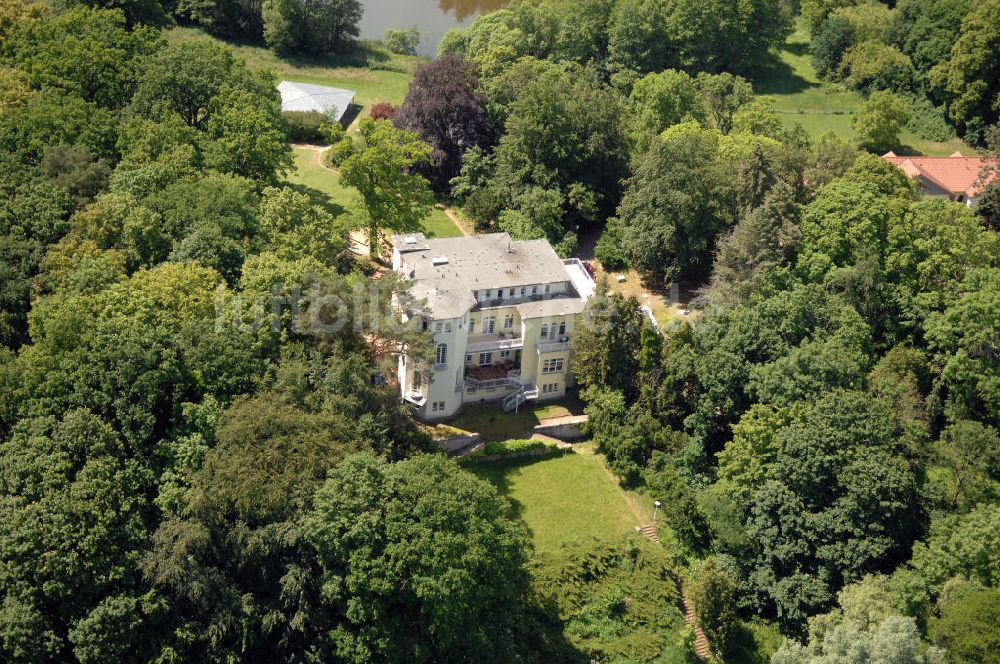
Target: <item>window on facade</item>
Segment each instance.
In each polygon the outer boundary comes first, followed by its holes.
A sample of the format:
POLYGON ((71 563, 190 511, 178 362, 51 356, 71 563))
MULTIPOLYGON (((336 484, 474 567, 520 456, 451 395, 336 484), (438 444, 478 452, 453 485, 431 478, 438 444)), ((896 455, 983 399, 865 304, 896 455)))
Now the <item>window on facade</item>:
POLYGON ((465 363, 467 364, 471 363, 472 359, 472 355, 470 354, 466 354, 465 357, 465 363))
POLYGON ((504 317, 504 329, 512 329, 514 322, 514 318, 511 314, 504 317))
POLYGON ((419 389, 422 385, 422 374, 419 372, 414 372, 412 383, 414 389, 419 389))
POLYGON ((490 299, 492 291, 491 289, 487 289, 485 292, 485 295, 486 299, 490 299))
POLYGON ((544 339, 548 337, 548 330, 549 328, 547 324, 545 324, 541 326, 540 335, 540 337, 544 339))
POLYGON ((542 385, 542 392, 546 394, 555 393, 559 391, 559 383, 550 383, 542 385))
POLYGON ((538 293, 538 289, 537 285, 533 285, 532 288, 532 295, 536 295, 538 293))
POLYGON ((526 287, 521 287, 520 290, 520 294, 522 297, 525 296, 526 292, 526 287))
POLYGON ((565 335, 566 329, 566 324, 567 323, 563 322, 559 324, 559 335, 561 336, 565 335))
POLYGON ((442 331, 443 326, 441 322, 436 322, 434 327, 434 331, 438 333, 442 331))
POLYGON ((512 298, 515 294, 515 289, 510 287, 508 295, 512 298))
POLYGON ((422 319, 421 322, 421 327, 422 331, 427 331, 428 329, 428 323, 427 319, 422 319))
POLYGON ((503 301, 504 299, 504 290, 502 289, 498 289, 497 296, 498 300, 503 301))
POLYGON ((501 350, 500 353, 500 358, 503 359, 508 359, 510 356, 510 351, 508 350, 501 350))
POLYGON ((432 404, 432 412, 441 412, 445 410, 446 406, 446 401, 433 401, 432 404))
POLYGON ((554 359, 543 360, 542 374, 559 373, 563 372, 563 358, 554 358, 554 359))
POLYGON ((550 288, 551 288, 549 284, 546 284, 544 288, 544 292, 547 294, 550 293, 550 288))
POLYGON ((436 364, 446 364, 447 360, 447 344, 438 344, 436 348, 436 364))
POLYGON ((493 334, 495 330, 495 317, 490 317, 484 318, 483 331, 484 334, 493 334))
POLYGON ((444 324, 444 332, 448 333, 452 332, 452 322, 448 322, 444 324))
POLYGON ((470 318, 469 323, 469 333, 471 334, 473 333, 475 329, 476 321, 474 318, 470 318))
POLYGON ((487 366, 492 364, 492 352, 483 352, 479 354, 479 366, 487 366))

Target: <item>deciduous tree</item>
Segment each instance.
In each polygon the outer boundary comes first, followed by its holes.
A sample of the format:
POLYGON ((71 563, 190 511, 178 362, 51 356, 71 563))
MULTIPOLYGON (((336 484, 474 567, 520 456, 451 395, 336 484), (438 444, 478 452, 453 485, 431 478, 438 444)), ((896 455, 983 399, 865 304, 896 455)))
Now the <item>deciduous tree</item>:
POLYGON ((365 145, 341 164, 341 176, 344 183, 357 189, 365 209, 364 222, 368 229, 370 249, 373 258, 378 258, 381 228, 399 231, 419 229, 419 221, 429 213, 434 199, 426 179, 409 171, 414 167, 427 161, 432 151, 430 146, 420 140, 415 133, 396 129, 389 121, 364 119, 358 128, 365 145))
POLYGON ((484 146, 490 142, 492 131, 486 116, 486 97, 479 89, 473 63, 461 56, 451 54, 416 68, 403 104, 392 117, 394 123, 402 129, 414 132, 433 148, 429 162, 418 168, 430 181, 436 190, 443 190, 451 179, 458 175, 462 162, 462 155, 471 148, 484 146))

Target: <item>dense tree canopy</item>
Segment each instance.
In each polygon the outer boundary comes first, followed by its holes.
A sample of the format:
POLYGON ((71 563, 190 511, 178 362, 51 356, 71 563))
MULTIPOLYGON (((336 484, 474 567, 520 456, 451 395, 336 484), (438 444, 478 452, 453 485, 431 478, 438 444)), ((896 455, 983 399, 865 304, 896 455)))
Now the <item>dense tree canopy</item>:
MULTIPOLYGON (((922 194, 901 169, 876 156, 906 138, 989 144, 997 117, 997 1, 902 0, 894 5, 848 0, 516 0, 447 35, 432 63, 362 44, 349 62, 413 73, 404 103, 372 105, 355 130, 315 117, 282 117, 274 76, 212 37, 159 31, 172 21, 319 59, 352 48, 362 10, 357 0, 239 2, 62 0, 49 6, 0 1, 0 658, 4 661, 678 661, 694 647, 679 610, 682 593, 714 648, 732 661, 902 663, 992 661, 1000 570, 1000 348, 1000 247, 995 184, 982 193, 977 208, 922 194), (393 378, 401 354, 423 362, 432 352, 430 335, 398 315, 410 302, 405 279, 376 265, 384 231, 416 231, 435 200, 433 192, 452 195, 481 231, 548 239, 559 254, 586 257, 591 245, 604 271, 638 271, 645 297, 631 298, 634 272, 618 287, 602 282, 574 329, 569 369, 579 386, 592 447, 641 512, 655 499, 655 538, 585 539, 534 552, 521 505, 501 497, 511 486, 446 458, 400 400, 393 378), (820 75, 867 97, 853 119, 856 142, 828 135, 813 141, 776 100, 774 48, 788 36, 798 3, 811 37, 809 51, 820 75), (327 158, 360 199, 350 213, 322 202, 315 189, 283 181, 293 164, 289 142, 319 133, 333 145, 327 158), (367 227, 374 261, 347 250, 349 231, 367 227), (683 280, 684 309, 656 301, 675 294, 673 280, 683 280)), ((480 4, 448 1, 440 7, 468 17, 480 4)))
POLYGON ((458 55, 447 55, 416 69, 403 104, 393 115, 393 121, 399 127, 416 133, 432 147, 430 167, 421 169, 436 189, 443 189, 460 171, 464 151, 490 143, 492 130, 486 116, 485 95, 479 90, 473 64, 458 55))

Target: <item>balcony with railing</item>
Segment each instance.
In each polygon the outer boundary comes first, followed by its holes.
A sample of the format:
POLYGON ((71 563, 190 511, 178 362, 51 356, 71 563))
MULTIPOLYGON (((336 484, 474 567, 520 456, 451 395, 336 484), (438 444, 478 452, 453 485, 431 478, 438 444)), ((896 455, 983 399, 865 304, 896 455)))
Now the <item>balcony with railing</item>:
POLYGON ((549 353, 560 352, 568 350, 570 346, 570 338, 564 335, 556 340, 542 339, 536 342, 535 346, 539 353, 549 353))
POLYGON ((499 366, 469 368, 460 385, 456 383, 456 392, 467 389, 474 390, 518 389, 522 386, 520 369, 509 369, 499 366))
POLYGON ((419 407, 423 405, 426 401, 426 396, 419 389, 412 389, 405 392, 403 396, 404 400, 412 405, 419 407))
POLYGON ((523 348, 524 342, 522 336, 509 332, 501 332, 501 333, 490 335, 470 335, 468 338, 466 353, 472 353, 483 352, 495 350, 500 350, 519 349, 523 348))

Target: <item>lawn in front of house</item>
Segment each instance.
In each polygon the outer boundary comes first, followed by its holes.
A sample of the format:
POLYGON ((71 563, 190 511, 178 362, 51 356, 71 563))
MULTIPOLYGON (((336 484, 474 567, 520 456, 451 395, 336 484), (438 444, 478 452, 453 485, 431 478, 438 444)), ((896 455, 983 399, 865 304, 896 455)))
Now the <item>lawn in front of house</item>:
MULTIPOLYGON (((286 176, 286 184, 310 196, 316 204, 322 205, 336 216, 353 211, 358 203, 355 190, 341 183, 339 172, 323 167, 317 160, 318 150, 312 147, 296 146, 293 148, 294 170, 286 176)), ((421 221, 422 231, 429 237, 450 237, 462 235, 461 231, 452 221, 442 209, 434 206, 429 215, 421 221)))
MULTIPOLYGON (((842 86, 821 81, 812 66, 809 51, 809 34, 803 23, 799 21, 781 50, 764 72, 753 79, 755 94, 769 96, 775 100, 775 109, 789 129, 798 123, 813 140, 831 131, 844 140, 855 141, 854 131, 851 127, 851 118, 865 101, 863 96, 842 86)), ((958 151, 972 155, 974 151, 957 138, 942 142, 925 140, 905 129, 901 132, 898 152, 910 154, 948 155, 958 151)))
POLYGON ((634 530, 640 521, 628 494, 622 490, 605 467, 603 456, 583 451, 566 453, 555 457, 527 458, 472 464, 467 467, 474 474, 491 482, 512 502, 514 515, 528 527, 537 551, 551 551, 563 543, 583 536, 594 536, 607 539, 617 539, 634 530))
POLYGON ((563 404, 541 404, 523 407, 517 412, 505 413, 498 403, 464 406, 459 414, 446 423, 451 426, 478 434, 486 441, 498 441, 527 438, 531 436, 533 428, 543 419, 573 415, 572 411, 563 404))

